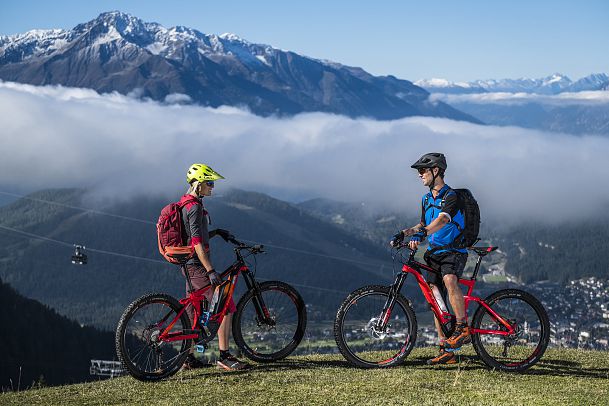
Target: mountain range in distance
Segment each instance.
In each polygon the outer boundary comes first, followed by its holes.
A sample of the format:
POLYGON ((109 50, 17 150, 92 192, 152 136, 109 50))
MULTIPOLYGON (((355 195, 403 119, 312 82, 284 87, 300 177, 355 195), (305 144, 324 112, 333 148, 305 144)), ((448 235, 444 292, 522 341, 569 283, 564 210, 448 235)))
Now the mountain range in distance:
POLYGON ((148 23, 128 14, 114 11, 101 14, 95 19, 68 30, 33 30, 22 34, 0 37, 0 80, 37 85, 56 85, 90 88, 102 93, 117 92, 168 102, 187 102, 214 107, 224 105, 244 107, 259 115, 287 115, 305 112, 325 112, 355 117, 368 117, 385 120, 414 116, 442 117, 479 123, 480 121, 440 101, 430 101, 428 92, 409 81, 390 76, 373 76, 360 68, 308 57, 267 45, 251 43, 233 34, 209 35, 184 26, 166 28, 156 23, 148 23))
POLYGON ((418 86, 422 87, 432 93, 463 94, 488 93, 493 92, 522 93, 550 95, 568 92, 577 92, 588 91, 609 90, 609 76, 604 73, 598 73, 589 75, 574 81, 567 76, 559 73, 555 73, 544 78, 532 79, 527 78, 513 79, 500 79, 478 80, 467 82, 454 82, 443 79, 424 79, 413 82, 418 86))
POLYGON ((593 134, 609 136, 609 75, 602 73, 592 74, 575 81, 562 74, 556 73, 545 78, 533 79, 523 79, 479 80, 468 82, 452 82, 442 79, 420 80, 415 83, 432 93, 431 97, 448 103, 452 106, 479 119, 487 124, 501 126, 512 126, 577 135, 593 134))

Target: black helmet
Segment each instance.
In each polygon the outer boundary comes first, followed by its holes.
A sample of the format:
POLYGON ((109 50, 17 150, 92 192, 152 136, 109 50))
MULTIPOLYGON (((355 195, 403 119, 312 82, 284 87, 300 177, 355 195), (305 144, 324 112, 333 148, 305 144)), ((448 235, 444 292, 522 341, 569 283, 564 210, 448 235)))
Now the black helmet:
POLYGON ((446 160, 444 154, 438 153, 432 152, 434 153, 429 153, 425 154, 414 163, 411 167, 415 169, 426 168, 430 168, 437 167, 441 169, 446 170, 447 166, 446 160))

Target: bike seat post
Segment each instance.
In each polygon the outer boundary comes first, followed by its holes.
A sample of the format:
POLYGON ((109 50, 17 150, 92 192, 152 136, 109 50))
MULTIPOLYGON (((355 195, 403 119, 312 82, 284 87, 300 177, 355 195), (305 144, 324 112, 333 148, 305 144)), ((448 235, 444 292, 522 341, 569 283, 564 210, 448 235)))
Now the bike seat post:
POLYGON ((479 254, 476 264, 471 280, 476 280, 480 267, 483 256, 479 254))

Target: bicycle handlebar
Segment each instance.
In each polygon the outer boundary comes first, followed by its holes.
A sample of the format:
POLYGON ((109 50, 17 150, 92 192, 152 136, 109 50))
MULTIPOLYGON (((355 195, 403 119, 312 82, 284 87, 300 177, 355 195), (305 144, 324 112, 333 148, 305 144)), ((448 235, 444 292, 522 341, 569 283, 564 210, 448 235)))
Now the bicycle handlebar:
POLYGON ((257 244, 250 246, 244 243, 239 241, 236 238, 232 237, 227 240, 227 241, 235 245, 235 249, 238 250, 247 250, 251 252, 252 254, 256 254, 265 252, 264 249, 264 245, 260 244, 257 244))

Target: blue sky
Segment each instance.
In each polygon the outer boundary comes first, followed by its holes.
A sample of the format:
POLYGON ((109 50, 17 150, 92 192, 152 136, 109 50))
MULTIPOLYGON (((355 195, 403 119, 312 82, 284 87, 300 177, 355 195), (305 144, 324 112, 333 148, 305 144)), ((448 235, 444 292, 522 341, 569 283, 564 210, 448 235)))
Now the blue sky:
POLYGON ((165 26, 184 25, 208 33, 232 32, 252 42, 264 43, 313 57, 361 67, 374 74, 381 75, 391 74, 409 80, 436 77, 457 81, 496 78, 540 77, 559 72, 576 79, 591 73, 609 72, 609 2, 601 0, 575 1, 443 1, 380 1, 374 2, 309 0, 305 2, 235 0, 230 2, 190 1, 59 1, 3 0, 0 4, 0 35, 9 35, 37 28, 69 28, 94 18, 103 11, 118 10, 132 14, 146 21, 155 21, 165 26))

